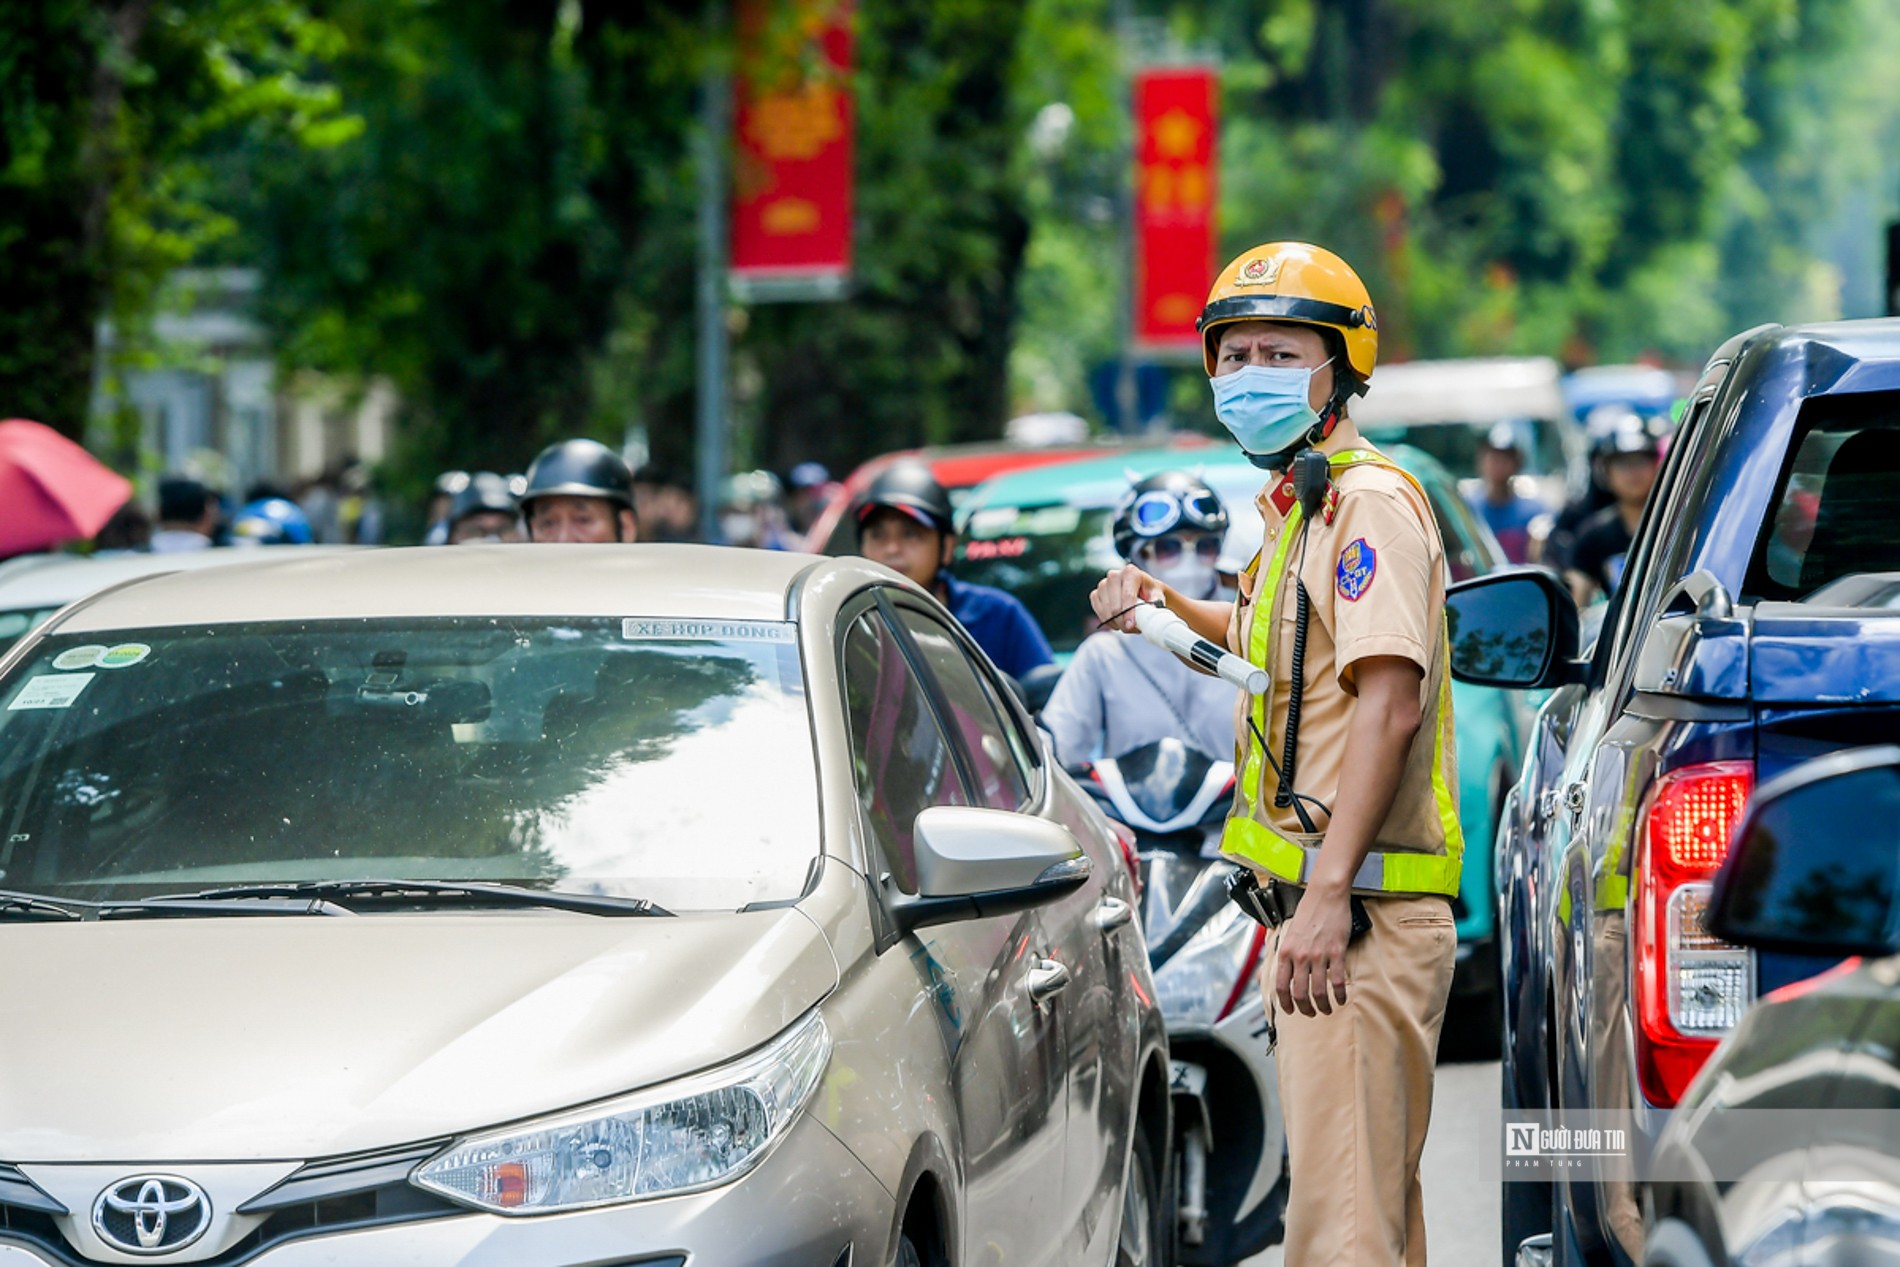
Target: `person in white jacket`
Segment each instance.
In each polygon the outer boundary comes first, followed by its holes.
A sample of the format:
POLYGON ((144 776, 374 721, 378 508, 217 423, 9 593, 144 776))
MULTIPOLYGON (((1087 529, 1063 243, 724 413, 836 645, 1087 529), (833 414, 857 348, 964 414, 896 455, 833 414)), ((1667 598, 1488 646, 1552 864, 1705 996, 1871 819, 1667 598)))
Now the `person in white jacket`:
MULTIPOLYGON (((1072 768, 1099 757, 1115 757, 1165 737, 1174 737, 1216 759, 1231 759, 1235 746, 1237 694, 1226 681, 1195 671, 1171 653, 1142 639, 1103 629, 1082 642, 1038 718, 1052 738, 1058 762, 1072 768)), ((1184 471, 1165 471, 1136 482, 1119 503, 1112 527, 1114 545, 1121 557, 1188 597, 1214 598, 1219 584, 1217 566, 1230 518, 1216 492, 1199 477, 1184 471)))

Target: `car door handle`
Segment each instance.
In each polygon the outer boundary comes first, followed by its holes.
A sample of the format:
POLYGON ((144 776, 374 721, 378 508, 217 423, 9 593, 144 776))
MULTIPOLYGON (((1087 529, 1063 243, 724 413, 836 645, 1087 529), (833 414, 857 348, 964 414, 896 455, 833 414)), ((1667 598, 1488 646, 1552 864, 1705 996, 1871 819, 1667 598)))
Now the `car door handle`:
POLYGON ((1571 784, 1565 789, 1564 800, 1573 827, 1581 822, 1586 806, 1587 786, 1580 781, 1571 784))
POLYGON ((1128 925, 1133 919, 1133 908, 1125 901, 1111 896, 1102 900, 1095 909, 1093 918, 1098 929, 1105 934, 1116 931, 1128 925))
POLYGON ((1073 978, 1068 966, 1054 960, 1039 957, 1026 974, 1026 987, 1032 1000, 1040 1002, 1053 997, 1067 987, 1073 978))

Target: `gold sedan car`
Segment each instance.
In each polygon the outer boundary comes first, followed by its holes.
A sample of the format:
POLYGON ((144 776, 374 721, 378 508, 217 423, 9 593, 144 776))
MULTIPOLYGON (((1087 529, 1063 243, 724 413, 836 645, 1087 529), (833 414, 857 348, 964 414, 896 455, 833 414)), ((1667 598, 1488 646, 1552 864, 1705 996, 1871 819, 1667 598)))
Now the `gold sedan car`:
POLYGON ((697 547, 493 547, 278 559, 137 581, 79 602, 28 635, 0 667, 0 1163, 0 1267, 106 1262, 657 1267, 690 1264, 1164 1264, 1171 1239, 1166 1042, 1118 836, 1050 759, 1000 676, 938 604, 895 574, 861 561, 697 547))

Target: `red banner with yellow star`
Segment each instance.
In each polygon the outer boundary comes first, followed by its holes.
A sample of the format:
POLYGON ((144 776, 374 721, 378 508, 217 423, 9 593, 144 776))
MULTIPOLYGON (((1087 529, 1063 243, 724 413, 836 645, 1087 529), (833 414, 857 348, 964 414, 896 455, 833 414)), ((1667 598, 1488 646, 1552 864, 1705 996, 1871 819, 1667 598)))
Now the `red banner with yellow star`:
POLYGON ((1210 67, 1176 67, 1138 70, 1133 83, 1135 145, 1133 333, 1137 349, 1148 353, 1199 352, 1195 325, 1215 270, 1217 170, 1217 78, 1210 67))
POLYGON ((854 108, 850 79, 854 49, 851 0, 741 0, 736 18, 739 43, 729 270, 736 287, 760 297, 821 297, 839 292, 851 269, 854 189, 854 108))

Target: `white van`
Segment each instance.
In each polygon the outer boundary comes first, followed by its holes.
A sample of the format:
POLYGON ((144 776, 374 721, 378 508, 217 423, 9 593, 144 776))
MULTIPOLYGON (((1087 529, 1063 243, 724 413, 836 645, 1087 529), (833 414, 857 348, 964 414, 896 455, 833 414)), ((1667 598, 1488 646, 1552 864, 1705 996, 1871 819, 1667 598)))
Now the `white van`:
POLYGON ((1565 401, 1560 364, 1548 357, 1498 357, 1406 362, 1378 365, 1366 396, 1352 405, 1351 415, 1373 443, 1402 442, 1426 451, 1461 478, 1474 476, 1478 452, 1491 428, 1500 423, 1511 425, 1525 458, 1522 493, 1541 499, 1554 512, 1583 487, 1588 471, 1585 437, 1565 401))

